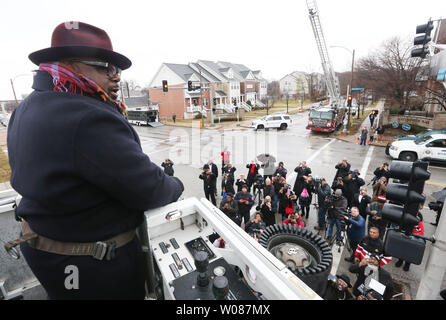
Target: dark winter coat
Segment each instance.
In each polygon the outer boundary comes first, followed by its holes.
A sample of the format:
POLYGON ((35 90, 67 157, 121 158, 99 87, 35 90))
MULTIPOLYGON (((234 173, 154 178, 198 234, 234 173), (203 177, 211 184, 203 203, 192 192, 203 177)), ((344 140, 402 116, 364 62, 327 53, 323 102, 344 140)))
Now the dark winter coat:
POLYGON ((335 167, 336 170, 337 168, 337 172, 334 180, 336 180, 337 177, 343 177, 343 178, 349 174, 351 166, 348 162, 347 165, 344 165, 343 163, 341 164, 337 164, 335 167))
POLYGON ((256 207, 256 210, 261 212, 263 217, 263 220, 267 226, 274 225, 275 223, 275 216, 273 210, 272 212, 272 208, 270 209, 265 202, 262 206, 261 204, 256 207))
POLYGON ((326 184, 323 186, 321 185, 318 190, 318 203, 319 207, 327 207, 327 202, 325 201, 327 198, 331 193, 331 189, 329 185, 327 184, 326 184))
MULTIPOLYGON (((383 300, 391 300, 393 294, 394 288, 392 279, 390 273, 383 269, 379 267, 378 274, 378 278, 380 283, 386 286, 383 296, 383 300)), ((357 279, 353 287, 353 292, 357 297, 361 293, 357 290, 360 285, 363 284, 367 276, 363 274, 367 266, 359 267, 359 263, 355 263, 349 267, 349 272, 357 274, 357 279)))
POLYGON ((199 178, 202 179, 204 184, 203 185, 205 191, 214 192, 216 191, 215 186, 216 177, 215 176, 211 171, 209 174, 203 173, 199 175, 199 178))
POLYGON ((71 242, 91 242, 105 240, 139 226, 143 220, 145 210, 160 207, 177 200, 184 189, 178 178, 167 176, 160 167, 151 162, 149 158, 142 150, 138 136, 134 129, 112 104, 105 103, 95 98, 62 92, 53 92, 53 81, 49 74, 38 71, 34 79, 33 92, 22 102, 12 114, 8 128, 8 147, 9 159, 12 171, 11 186, 23 196, 16 212, 28 222, 32 230, 38 234, 55 240, 71 242))
POLYGON ((304 187, 304 176, 307 176, 311 174, 312 172, 310 168, 296 167, 294 171, 298 174, 297 175, 295 183, 293 188, 293 192, 295 193, 297 197, 299 197, 304 187))
POLYGON ((333 205, 332 206, 328 208, 328 212, 327 217, 333 219, 339 219, 340 217, 340 213, 345 210, 347 209, 348 203, 347 199, 343 196, 341 196, 333 201, 333 205))
POLYGON ((170 176, 173 176, 174 175, 173 162, 167 163, 163 162, 161 165, 164 169, 164 173, 170 176))
POLYGON ((229 175, 228 179, 223 179, 221 185, 222 190, 225 189, 226 193, 230 193, 235 194, 234 185, 234 181, 231 175, 230 177, 229 175))
POLYGON ((248 192, 245 194, 242 193, 244 192, 239 192, 235 195, 234 199, 237 203, 239 208, 239 213, 249 212, 251 208, 254 204, 254 197, 248 192), (247 201, 247 203, 243 202, 241 203, 238 201, 243 200, 247 201))
POLYGON ((238 211, 238 206, 237 202, 233 199, 230 201, 226 199, 224 200, 222 200, 220 204, 220 210, 227 215, 232 220, 237 224, 239 224, 241 221, 238 211), (232 208, 230 209, 226 209, 224 208, 225 204, 227 204, 232 208))
POLYGON ((214 174, 216 178, 218 178, 218 174, 219 170, 216 164, 212 163, 209 166, 211 170, 212 173, 214 174))
POLYGON ((370 196, 366 195, 361 198, 361 201, 359 201, 359 197, 360 195, 359 193, 354 195, 352 205, 353 207, 357 207, 359 210, 360 215, 365 219, 366 219, 367 215, 367 208, 371 201, 371 200, 370 196))
POLYGON ((260 165, 258 164, 249 164, 245 167, 249 169, 248 170, 247 179, 251 181, 252 182, 254 181, 258 174, 259 168, 260 170, 260 165), (251 172, 252 171, 254 172, 251 172))

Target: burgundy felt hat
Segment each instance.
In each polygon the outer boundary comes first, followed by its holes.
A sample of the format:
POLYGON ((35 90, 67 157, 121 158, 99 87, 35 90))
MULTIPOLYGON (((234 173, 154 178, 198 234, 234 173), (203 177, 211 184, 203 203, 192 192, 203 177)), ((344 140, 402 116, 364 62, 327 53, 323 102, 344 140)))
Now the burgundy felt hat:
POLYGON ((29 59, 35 64, 38 65, 43 62, 60 61, 61 59, 74 57, 83 58, 83 57, 96 58, 103 60, 112 64, 123 70, 128 69, 132 64, 130 60, 125 56, 113 51, 111 40, 105 31, 89 24, 81 22, 66 22, 58 25, 53 32, 51 40, 51 47, 34 52, 29 55, 29 59))

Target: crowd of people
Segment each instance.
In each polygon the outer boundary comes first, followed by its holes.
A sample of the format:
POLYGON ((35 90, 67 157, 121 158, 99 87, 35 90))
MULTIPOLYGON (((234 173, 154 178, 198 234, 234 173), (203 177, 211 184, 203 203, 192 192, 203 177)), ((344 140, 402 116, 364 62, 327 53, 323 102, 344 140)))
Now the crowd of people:
MULTIPOLYGON (((222 159, 221 200, 218 206, 223 213, 255 239, 259 239, 263 231, 268 227, 277 223, 276 213, 283 224, 306 228, 312 205, 317 219, 317 224, 313 229, 320 233, 325 232, 327 241, 342 246, 344 240, 348 241, 351 252, 345 260, 351 264, 349 271, 357 276, 356 282, 351 286, 349 276, 343 274, 328 283, 326 299, 392 299, 393 287, 391 277, 384 267, 393 259, 385 254, 383 240, 387 230, 393 226, 382 217, 382 208, 387 201, 386 196, 387 185, 390 177, 389 164, 385 163, 374 171, 374 177, 371 182, 372 186, 370 195, 364 180, 357 169, 352 168, 346 157, 334 166, 336 173, 330 185, 325 178, 321 178, 312 175, 312 170, 305 161, 299 162, 294 170, 296 177, 293 187, 287 183, 287 170, 282 161, 272 171, 270 162, 264 175, 260 175, 260 169, 265 168, 265 164, 254 160, 246 165, 246 169, 236 180, 235 173, 237 169, 230 163, 230 153, 226 149, 221 153, 222 159), (369 283, 373 279, 385 286, 385 290, 379 293, 367 288, 364 283, 369 283), (251 210, 255 206, 254 218, 251 218, 251 210)), ((217 207, 217 180, 220 169, 210 160, 203 168, 199 177, 203 182, 205 197, 217 207)), ((414 233, 424 235, 423 216, 419 213, 420 223, 414 228, 414 233)), ((407 272, 410 268, 410 263, 398 259, 395 266, 407 272)), ((166 160, 162 167, 173 172, 171 160, 166 160)), ((218 245, 225 241, 218 237, 218 245)))

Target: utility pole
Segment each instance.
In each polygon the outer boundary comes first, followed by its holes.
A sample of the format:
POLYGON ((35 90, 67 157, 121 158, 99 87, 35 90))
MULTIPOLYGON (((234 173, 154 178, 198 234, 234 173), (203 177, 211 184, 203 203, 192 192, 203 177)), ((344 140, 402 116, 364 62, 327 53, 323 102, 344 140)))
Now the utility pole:
POLYGON ((201 118, 202 128, 204 128, 204 114, 203 116, 204 107, 202 91, 202 78, 201 67, 200 69, 200 91, 201 103, 201 107, 202 109, 200 113, 201 113, 201 118))
POLYGON ((211 83, 209 81, 210 103, 210 109, 211 123, 211 127, 215 126, 214 125, 214 114, 213 109, 214 107, 213 92, 211 83))
POLYGON ((425 269, 422 276, 416 297, 416 300, 433 300, 437 298, 442 288, 442 283, 446 269, 446 220, 443 214, 439 221, 435 236, 436 242, 432 244, 425 269))
MULTIPOLYGON (((353 81, 354 65, 355 53, 355 49, 353 49, 352 57, 352 61, 351 76, 350 87, 348 96, 350 96, 352 95, 353 81)), ((348 118, 348 128, 352 127, 351 126, 351 107, 349 107, 348 113, 349 111, 348 118)))
POLYGON ((10 79, 11 84, 14 96, 16 103, 17 104, 18 104, 18 100, 17 99, 15 90, 14 86, 13 81, 14 80, 10 79))

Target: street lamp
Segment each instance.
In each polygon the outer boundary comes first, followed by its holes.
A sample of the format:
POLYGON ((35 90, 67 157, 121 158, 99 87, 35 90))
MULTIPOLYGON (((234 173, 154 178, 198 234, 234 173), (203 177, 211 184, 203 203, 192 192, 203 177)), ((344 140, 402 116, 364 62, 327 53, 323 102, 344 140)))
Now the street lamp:
MULTIPOLYGON (((352 92, 353 77, 354 71, 354 65, 355 53, 355 49, 351 50, 345 47, 341 46, 330 46, 330 48, 341 48, 346 50, 352 54, 352 58, 351 77, 350 84, 347 96, 350 96, 352 92)), ((348 125, 350 128, 351 109, 351 107, 349 107, 348 114, 348 125)), ((344 133, 346 131, 345 127, 344 129, 344 133)), ((359 113, 359 110, 358 111, 359 113)))

